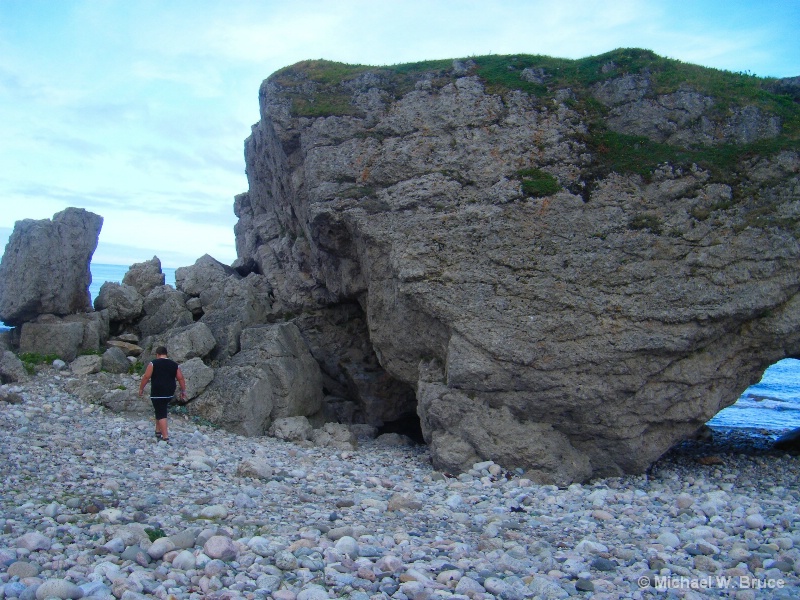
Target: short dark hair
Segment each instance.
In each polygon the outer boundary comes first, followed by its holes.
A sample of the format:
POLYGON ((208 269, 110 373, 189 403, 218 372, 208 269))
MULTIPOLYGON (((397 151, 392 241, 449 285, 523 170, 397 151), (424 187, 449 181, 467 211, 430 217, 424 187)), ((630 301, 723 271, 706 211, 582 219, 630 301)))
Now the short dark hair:
POLYGON ((155 350, 156 355, 167 355, 168 353, 167 348, 164 346, 158 346, 155 350))

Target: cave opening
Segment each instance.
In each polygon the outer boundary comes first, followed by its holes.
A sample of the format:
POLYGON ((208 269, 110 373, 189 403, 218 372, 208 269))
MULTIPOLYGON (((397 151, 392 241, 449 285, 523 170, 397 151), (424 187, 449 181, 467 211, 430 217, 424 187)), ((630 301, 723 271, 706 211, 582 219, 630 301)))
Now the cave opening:
POLYGON ((378 427, 378 435, 389 433, 396 433, 406 436, 418 444, 425 444, 419 417, 415 412, 406 412, 396 419, 391 421, 385 422, 382 426, 378 427))

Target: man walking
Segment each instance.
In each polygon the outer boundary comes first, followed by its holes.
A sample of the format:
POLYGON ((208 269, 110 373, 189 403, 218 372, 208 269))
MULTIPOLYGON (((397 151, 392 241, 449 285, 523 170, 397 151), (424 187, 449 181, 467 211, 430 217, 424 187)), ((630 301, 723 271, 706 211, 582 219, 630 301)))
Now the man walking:
POLYGON ((176 387, 176 381, 180 384, 181 392, 181 399, 185 398, 186 382, 178 364, 168 358, 166 346, 158 346, 156 350, 156 358, 148 364, 140 384, 139 395, 141 397, 148 382, 151 382, 150 398, 155 412, 156 438, 169 443, 167 422, 168 404, 174 398, 176 387))

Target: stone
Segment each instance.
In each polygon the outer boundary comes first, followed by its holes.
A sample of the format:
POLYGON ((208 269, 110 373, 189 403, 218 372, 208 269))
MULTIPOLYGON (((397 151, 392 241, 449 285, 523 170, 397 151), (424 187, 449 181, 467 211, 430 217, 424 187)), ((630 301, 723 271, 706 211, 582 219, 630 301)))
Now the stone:
POLYGON ((20 579, 31 577, 36 577, 40 572, 40 567, 35 563, 24 561, 16 561, 8 566, 6 572, 9 577, 17 577, 20 579))
POLYGON ((229 360, 228 364, 240 366, 248 365, 257 366, 265 372, 273 392, 273 407, 272 418, 296 416, 310 416, 320 410, 322 399, 322 379, 319 366, 311 354, 298 329, 292 322, 273 325, 255 326, 244 329, 241 334, 241 351, 229 360))
POLYGON ((39 550, 49 550, 52 544, 51 539, 38 532, 30 532, 16 539, 16 548, 22 548, 31 552, 39 550))
POLYGON ((126 356, 131 357, 131 356, 135 357, 140 355, 142 353, 143 349, 136 344, 117 339, 115 340, 108 340, 105 345, 109 348, 114 347, 118 348, 124 352, 126 356))
POLYGON ((83 597, 83 591, 75 584, 65 579, 48 579, 43 582, 36 590, 35 596, 37 600, 48 600, 52 598, 67 599, 78 599, 83 597))
MULTIPOLYGON (((545 103, 524 91, 488 89, 479 74, 459 66, 426 75, 443 83, 427 87, 419 74, 399 98, 375 70, 359 74, 359 83, 311 84, 303 64, 264 81, 259 98, 262 118, 244 144, 249 189, 235 198, 237 264, 255 263, 274 294, 273 307, 301 314, 298 323, 341 305, 362 316, 368 345, 387 377, 413 391, 406 414, 417 415, 435 467, 446 472, 467 471, 472 463, 489 458, 507 470, 521 469, 536 482, 559 484, 645 471, 663 453, 731 403, 777 359, 800 354, 800 295, 797 288, 800 246, 787 220, 758 220, 735 200, 755 189, 773 215, 792 215, 800 170, 800 154, 787 150, 750 158, 741 145, 735 175, 721 179, 700 167, 678 164, 678 154, 689 144, 742 144, 773 138, 781 132, 780 116, 746 103, 720 112, 718 99, 685 83, 657 89, 646 69, 634 75, 616 67, 591 88, 562 90, 545 103), (646 136, 675 153, 647 178, 605 160, 616 153, 595 138, 581 100, 607 106, 604 126, 613 132, 646 136), (287 97, 321 98, 335 89, 359 108, 359 115, 297 116, 287 108, 287 97), (546 173, 553 186, 545 196, 532 192, 526 169, 546 173), (530 139, 543 140, 532 155, 530 139), (742 264, 758 266, 745 275, 742 264)), ((348 355, 300 325, 328 380, 336 382, 348 355)), ((378 426, 386 397, 364 401, 359 389, 357 420, 378 426)), ((332 323, 344 338, 348 322, 332 323)), ((348 392, 329 388, 332 395, 348 399, 348 392)))
MULTIPOLYGON (((350 429, 359 441, 366 441, 376 439, 378 436, 378 428, 372 425, 355 423, 350 425, 350 429)), ((399 445, 405 445, 404 443, 399 445)))
POLYGON ((207 420, 231 432, 249 436, 260 436, 265 434, 271 423, 271 415, 273 408, 273 392, 265 372, 255 367, 239 367, 223 366, 215 370, 213 380, 206 389, 187 405, 187 409, 190 414, 207 420))
POLYGON ((19 393, 9 390, 3 386, 4 387, 0 387, 0 401, 5 402, 9 404, 21 404, 25 401, 19 393))
POLYGON ((664 532, 658 536, 656 541, 661 544, 669 548, 678 548, 681 543, 680 538, 675 534, 671 532, 664 532))
POLYGON ((343 536, 334 542, 334 547, 340 552, 347 555, 352 559, 358 558, 360 549, 357 541, 352 536, 343 536))
POLYGON ((196 559, 192 551, 186 550, 182 550, 173 558, 172 563, 173 568, 185 571, 196 568, 196 559))
POLYGON ((286 441, 302 441, 310 439, 313 429, 308 419, 304 416, 298 416, 294 417, 281 417, 276 419, 271 425, 268 431, 268 435, 286 441))
POLYGON ((207 506, 201 510, 200 515, 202 518, 209 519, 224 519, 228 517, 228 512, 225 506, 217 504, 213 505, 207 506))
POLYGON ((193 358, 179 365, 186 383, 186 400, 190 401, 203 393, 213 380, 215 375, 214 369, 205 365, 201 358, 193 358))
POLYGON ((142 297, 146 297, 152 290, 165 284, 165 276, 162 271, 161 263, 156 255, 151 260, 132 264, 126 273, 123 277, 122 284, 130 286, 137 290, 142 297))
POLYGON ((198 398, 189 405, 192 412, 231 431, 248 435, 264 435, 275 418, 298 416, 310 416, 320 410, 322 398, 322 380, 319 366, 311 355, 296 326, 291 323, 248 327, 241 332, 241 351, 231 357, 216 371, 214 380, 198 398))
POLYGON ((157 560, 161 559, 167 553, 175 549, 175 544, 169 537, 162 537, 153 541, 153 543, 148 547, 146 551, 149 556, 154 559, 157 560))
POLYGON ((375 438, 378 443, 388 446, 414 446, 414 441, 406 435, 395 433, 384 433, 375 438))
POLYGON ((330 600, 330 596, 327 590, 322 586, 318 584, 311 584, 300 591, 297 595, 296 600, 330 600))
POLYGON ((263 458, 252 457, 245 459, 239 463, 236 470, 236 474, 241 477, 248 477, 260 479, 270 479, 273 475, 273 470, 271 465, 263 458))
POLYGON ((29 376, 21 360, 12 352, 8 350, 0 352, 0 384, 24 382, 29 380, 29 376))
POLYGON ((112 346, 105 351, 102 356, 101 359, 102 370, 112 373, 127 373, 130 369, 131 364, 123 350, 117 347, 112 346))
POLYGON ((763 516, 759 514, 750 514, 745 519, 745 526, 749 529, 754 530, 758 530, 762 529, 766 526, 766 522, 763 516))
POLYGON ((97 351, 108 336, 108 322, 106 313, 100 312, 81 315, 71 315, 61 318, 54 315, 41 315, 33 321, 24 323, 21 327, 20 341, 19 348, 21 353, 35 353, 43 356, 54 355, 66 362, 71 362, 83 351, 97 351))
MULTIPOLYGON (((154 336, 161 336, 170 330, 190 325, 194 322, 191 312, 185 306, 186 296, 167 285, 154 288, 145 298, 143 304, 144 317, 138 322, 138 328, 143 338, 154 336)), ((162 345, 164 341, 159 341, 152 346, 162 345)))
POLYGON ((172 360, 182 363, 194 358, 204 358, 214 349, 216 342, 210 329, 205 323, 199 322, 184 327, 168 331, 162 337, 166 338, 165 345, 172 360))
POLYGON ((423 506, 422 502, 403 494, 395 494, 389 498, 387 510, 390 511, 413 511, 420 510, 423 506))
POLYGON ((225 536, 216 535, 208 539, 203 546, 203 550, 206 555, 213 559, 217 559, 227 561, 235 560, 238 554, 238 550, 233 540, 225 536))
POLYGON ((132 323, 142 315, 144 299, 140 292, 134 286, 112 282, 105 282, 101 287, 94 303, 95 310, 107 310, 110 321, 116 323, 132 323))
POLYGON ((76 358, 70 364, 71 371, 76 375, 86 375, 95 373, 99 373, 102 369, 103 363, 103 357, 96 355, 83 355, 76 358))
POLYGON ((121 389, 117 388, 108 391, 100 389, 100 397, 93 401, 115 413, 128 413, 138 415, 152 415, 152 405, 146 395, 144 398, 138 397, 138 389, 134 388, 129 388, 121 389))
POLYGON ((82 209, 70 207, 54 215, 52 219, 35 220, 27 219, 16 222, 0 264, 0 321, 12 326, 18 326, 43 314, 52 314, 60 316, 92 311, 88 289, 91 282, 90 262, 97 245, 103 220, 100 216, 82 209))
POLYGON ((335 423, 325 423, 321 428, 313 430, 311 436, 311 441, 318 446, 333 448, 341 450, 355 450, 358 446, 358 442, 355 436, 347 425, 335 423))

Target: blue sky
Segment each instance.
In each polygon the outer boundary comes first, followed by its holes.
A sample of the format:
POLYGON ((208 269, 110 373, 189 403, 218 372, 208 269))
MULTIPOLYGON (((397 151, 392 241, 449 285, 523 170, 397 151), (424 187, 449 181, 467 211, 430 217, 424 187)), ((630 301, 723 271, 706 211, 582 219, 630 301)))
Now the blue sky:
POLYGON ((16 220, 47 218, 69 206, 83 207, 105 217, 95 262, 127 265, 158 255, 166 267, 185 266, 206 252, 228 264, 235 259, 233 196, 248 189, 244 173, 243 142, 258 117, 257 93, 261 81, 277 69, 304 59, 322 58, 352 63, 384 65, 423 60, 489 54, 529 53, 574 58, 600 54, 619 47, 643 47, 668 57, 711 67, 777 77, 800 76, 800 0, 714 1, 609 0, 605 1, 557 0, 393 0, 260 0, 0 0, 0 243, 3 248, 16 220))

